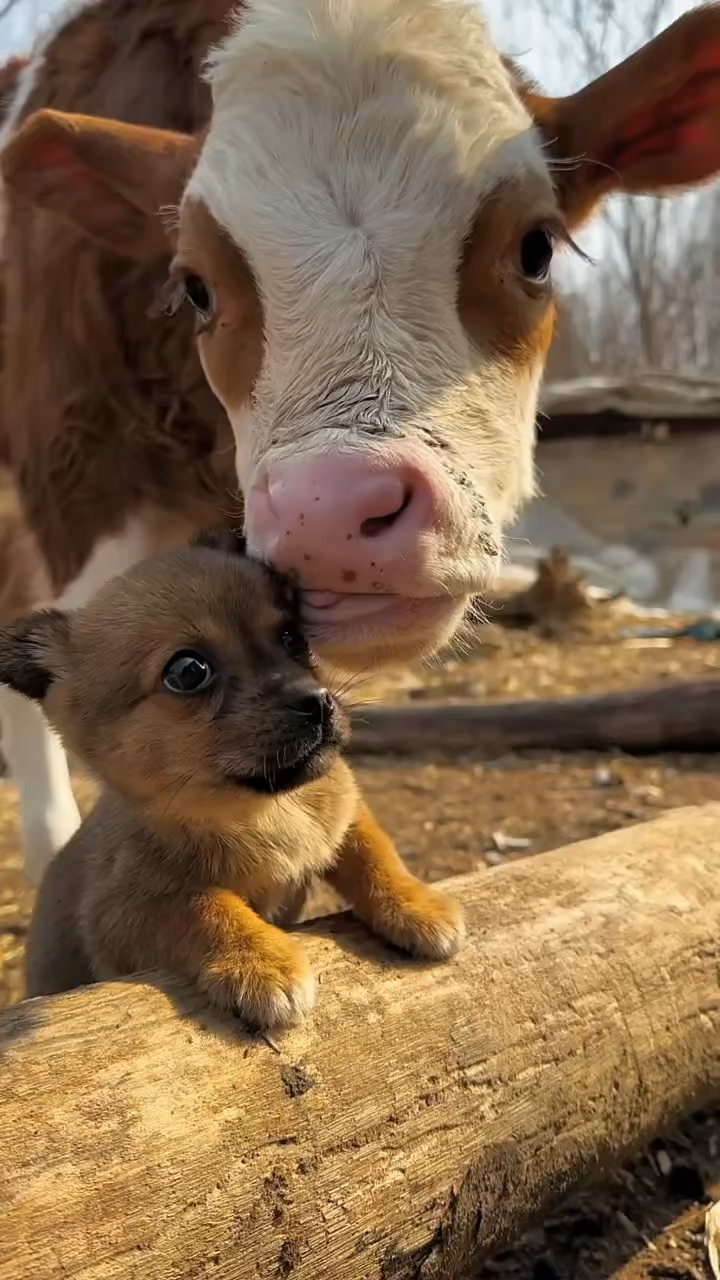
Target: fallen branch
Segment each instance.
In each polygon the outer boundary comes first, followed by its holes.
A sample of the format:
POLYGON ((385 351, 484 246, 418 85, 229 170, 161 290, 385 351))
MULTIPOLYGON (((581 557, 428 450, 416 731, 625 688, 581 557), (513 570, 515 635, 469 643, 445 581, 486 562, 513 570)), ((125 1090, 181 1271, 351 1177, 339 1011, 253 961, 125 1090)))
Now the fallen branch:
POLYGON ((451 882, 467 909, 470 936, 462 955, 446 966, 411 964, 391 955, 345 916, 306 929, 307 947, 322 984, 314 1021, 284 1038, 278 1051, 247 1038, 178 985, 115 984, 22 1005, 0 1017, 0 1204, 0 1277, 4 1280, 174 1280, 192 1276, 231 1280, 369 1280, 461 1280, 575 1185, 720 1089, 720 894, 720 805, 671 812, 658 820, 519 863, 451 882))
POLYGON ((351 749, 354 754, 418 754, 438 752, 473 752, 499 755, 509 751, 532 748, 563 750, 601 750, 617 748, 632 754, 674 750, 720 749, 720 681, 715 680, 591 697, 478 704, 434 704, 364 708, 355 718, 351 749))

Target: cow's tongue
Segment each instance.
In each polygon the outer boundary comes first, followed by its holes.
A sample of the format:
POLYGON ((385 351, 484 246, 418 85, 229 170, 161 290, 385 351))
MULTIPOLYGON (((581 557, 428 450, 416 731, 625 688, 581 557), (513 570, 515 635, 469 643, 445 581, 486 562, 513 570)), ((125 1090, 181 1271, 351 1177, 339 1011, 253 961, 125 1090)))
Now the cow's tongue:
POLYGON ((304 620, 311 624, 322 625, 362 619, 380 613, 393 603, 395 597, 381 594, 355 594, 330 591, 307 590, 303 592, 302 613, 304 620))

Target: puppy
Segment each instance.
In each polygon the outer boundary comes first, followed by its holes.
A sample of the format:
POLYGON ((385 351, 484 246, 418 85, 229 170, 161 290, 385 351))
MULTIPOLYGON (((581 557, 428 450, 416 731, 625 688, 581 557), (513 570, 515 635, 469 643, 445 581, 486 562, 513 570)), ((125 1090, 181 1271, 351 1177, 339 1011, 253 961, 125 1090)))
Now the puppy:
POLYGON ((347 717, 322 682, 299 627, 297 592, 289 582, 245 556, 233 534, 212 534, 189 548, 147 561, 108 583, 88 605, 69 615, 54 610, 32 614, 0 633, 0 680, 40 703, 67 746, 103 784, 97 806, 46 871, 30 928, 26 964, 29 997, 158 967, 190 979, 217 1005, 257 1028, 289 1026, 308 1013, 316 999, 314 982, 301 943, 275 924, 296 919, 312 878, 326 876, 357 916, 381 937, 416 956, 437 959, 453 954, 464 931, 460 909, 452 900, 412 876, 364 803, 340 751, 347 737, 347 717))

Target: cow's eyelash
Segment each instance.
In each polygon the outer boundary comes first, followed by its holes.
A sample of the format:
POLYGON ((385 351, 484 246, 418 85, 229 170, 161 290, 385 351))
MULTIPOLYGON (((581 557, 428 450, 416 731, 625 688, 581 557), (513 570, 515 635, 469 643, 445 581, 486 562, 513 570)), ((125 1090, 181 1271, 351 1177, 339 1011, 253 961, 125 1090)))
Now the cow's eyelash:
POLYGON ((158 292, 149 309, 150 318, 169 317, 175 317, 185 301, 185 281, 184 274, 176 270, 171 270, 170 274, 158 292))
POLYGON ((175 316, 185 302, 186 294, 185 273, 178 271, 172 271, 161 291, 158 301, 161 313, 169 317, 175 316))

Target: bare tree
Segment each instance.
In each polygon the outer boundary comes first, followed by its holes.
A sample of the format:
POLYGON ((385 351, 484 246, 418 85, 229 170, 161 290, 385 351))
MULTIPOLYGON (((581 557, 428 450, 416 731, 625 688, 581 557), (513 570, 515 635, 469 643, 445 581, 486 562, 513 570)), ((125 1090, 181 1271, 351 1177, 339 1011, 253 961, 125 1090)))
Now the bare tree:
POLYGON ((13 54, 28 53, 38 32, 63 6, 65 0, 0 0, 0 62, 13 54))
MULTIPOLYGON (((720 337, 720 198, 713 192, 674 199, 618 198, 609 202, 604 213, 603 254, 586 292, 577 287, 563 300, 564 338, 561 330, 562 351, 556 354, 550 369, 561 368, 566 377, 570 361, 577 361, 575 372, 597 370, 630 371, 642 366, 710 370, 720 337), (575 325, 582 333, 582 340, 569 341, 569 330, 575 325)), ((678 0, 535 0, 537 11, 551 35, 556 60, 572 73, 563 91, 568 92, 597 77, 670 24, 678 14, 678 0)), ((511 30, 517 28, 512 11, 507 0, 505 10, 511 30)))
MULTIPOLYGON (((668 204, 658 200, 621 198, 609 204, 604 215, 609 234, 613 263, 617 273, 616 285, 620 285, 632 303, 637 323, 637 341, 631 345, 637 348, 644 364, 656 365, 662 362, 659 319, 662 309, 660 298, 662 282, 660 269, 668 220, 668 204)), ((559 36, 585 81, 594 79, 606 72, 616 59, 629 53, 633 47, 650 39, 669 23, 673 16, 671 0, 642 0, 629 7, 626 0, 539 0, 540 8, 559 36)))

